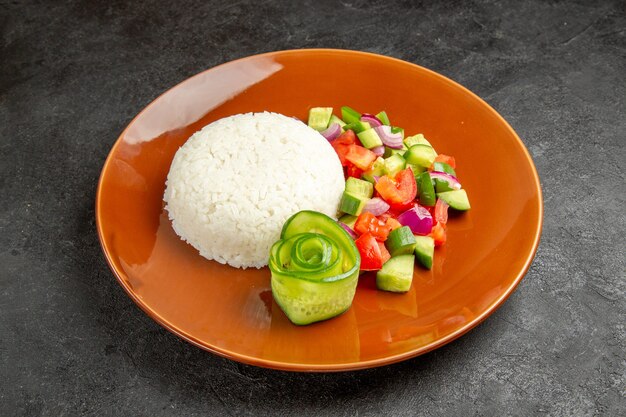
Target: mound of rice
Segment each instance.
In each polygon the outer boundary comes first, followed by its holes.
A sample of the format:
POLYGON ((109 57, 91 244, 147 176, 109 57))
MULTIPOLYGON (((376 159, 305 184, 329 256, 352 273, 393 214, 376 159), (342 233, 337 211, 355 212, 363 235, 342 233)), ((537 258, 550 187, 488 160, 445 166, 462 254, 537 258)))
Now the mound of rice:
POLYGON ((342 168, 334 150, 323 136, 300 121, 280 114, 264 112, 235 115, 213 122, 191 136, 175 155, 168 174, 164 198, 169 217, 177 234, 198 250, 203 257, 236 267, 261 267, 267 264, 271 245, 278 239, 284 222, 293 214, 304 209, 319 211, 335 218, 345 184, 342 168))

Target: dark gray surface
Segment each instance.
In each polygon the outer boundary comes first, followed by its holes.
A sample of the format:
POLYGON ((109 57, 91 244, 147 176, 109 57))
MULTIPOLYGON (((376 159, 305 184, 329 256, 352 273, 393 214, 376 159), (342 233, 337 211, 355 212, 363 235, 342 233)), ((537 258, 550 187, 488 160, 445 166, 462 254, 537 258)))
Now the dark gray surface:
POLYGON ((626 17, 624 1, 418 2, 311 1, 257 4, 253 1, 161 2, 127 4, 123 1, 35 2, 0 0, 0 379, 1 415, 258 415, 379 415, 626 415, 625 317, 626 261, 625 179, 626 117, 626 17), (104 263, 94 227, 94 198, 98 176, 107 153, 122 129, 140 110, 163 91, 197 72, 232 59, 266 51, 304 47, 333 47, 377 52, 417 63, 455 79, 483 97, 511 123, 530 150, 542 180, 545 202, 545 219, 542 241, 533 266, 512 297, 486 322, 462 338, 430 354, 392 366, 342 374, 294 374, 254 368, 216 357, 181 341, 149 319, 127 297, 104 263))

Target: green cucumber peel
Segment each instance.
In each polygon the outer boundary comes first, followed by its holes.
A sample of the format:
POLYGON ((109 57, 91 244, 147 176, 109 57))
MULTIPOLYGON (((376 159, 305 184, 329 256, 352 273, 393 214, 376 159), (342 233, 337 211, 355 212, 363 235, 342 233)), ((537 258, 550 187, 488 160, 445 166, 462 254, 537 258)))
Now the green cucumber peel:
POLYGON ((324 214, 312 211, 301 211, 289 218, 283 227, 280 238, 272 247, 268 264, 271 272, 271 285, 274 299, 292 322, 299 325, 303 325, 327 319, 343 313, 350 307, 355 293, 359 274, 360 256, 352 238, 337 222, 324 214))

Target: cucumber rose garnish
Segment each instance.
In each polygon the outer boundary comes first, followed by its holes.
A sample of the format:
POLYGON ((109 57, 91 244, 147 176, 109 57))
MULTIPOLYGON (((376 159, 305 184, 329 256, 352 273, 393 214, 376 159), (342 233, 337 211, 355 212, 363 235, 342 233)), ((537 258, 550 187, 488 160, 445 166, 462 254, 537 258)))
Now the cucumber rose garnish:
POLYGON ((351 236, 334 220, 322 213, 311 211, 300 211, 288 219, 283 227, 280 238, 272 247, 270 251, 269 267, 271 272, 271 286, 274 299, 290 320, 296 325, 304 325, 332 318, 348 310, 354 297, 358 280, 360 263, 360 255, 351 236))

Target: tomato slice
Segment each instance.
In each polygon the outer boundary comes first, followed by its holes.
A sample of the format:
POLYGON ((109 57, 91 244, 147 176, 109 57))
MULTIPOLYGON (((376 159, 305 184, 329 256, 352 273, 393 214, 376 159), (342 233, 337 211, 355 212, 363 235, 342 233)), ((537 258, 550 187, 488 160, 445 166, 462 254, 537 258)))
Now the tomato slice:
POLYGON ((397 229, 403 226, 402 225, 402 224, 392 217, 388 217, 390 218, 387 218, 386 223, 387 227, 389 227, 390 231, 397 229))
POLYGON ((355 243, 361 257, 361 261, 360 270, 372 271, 381 269, 383 264, 381 251, 377 241, 371 233, 365 233, 358 238, 355 243))
POLYGON ((442 223, 437 223, 433 228, 429 236, 431 236, 434 240, 435 247, 438 247, 442 245, 446 242, 446 232, 445 227, 442 223))
POLYGON ((355 231, 360 234, 364 234, 368 233, 372 235, 377 240, 381 242, 385 241, 390 233, 390 229, 387 225, 385 221, 380 220, 370 212, 364 212, 360 214, 355 223, 354 228, 355 231))
POLYGON ((353 177, 359 179, 360 179, 363 172, 364 171, 352 164, 349 164, 346 169, 346 176, 349 177, 353 177))
POLYGON ((455 159, 454 157, 443 154, 438 154, 436 158, 435 158, 433 162, 441 162, 446 163, 452 167, 453 169, 456 168, 455 159))
POLYGON ((332 142, 333 146, 337 144, 337 145, 341 144, 342 145, 351 145, 356 143, 356 136, 353 130, 347 130, 339 136, 334 140, 332 142))
POLYGON ((373 152, 361 146, 352 144, 354 145, 349 145, 348 153, 345 156, 346 159, 360 169, 364 171, 370 169, 377 158, 377 155, 373 152))
POLYGON ((417 185, 412 170, 408 168, 399 172, 394 179, 386 175, 381 177, 380 177, 375 187, 382 198, 390 205, 393 210, 399 211, 403 211, 410 208, 417 194, 417 185))
POLYGON ((447 223, 448 215, 448 210, 449 206, 446 202, 441 199, 438 199, 435 205, 433 218, 435 219, 437 223, 440 223, 444 225, 447 223))
POLYGON ((377 241, 378 245, 381 252, 381 256, 382 262, 383 264, 387 262, 391 257, 391 256, 384 243, 377 241))
POLYGON ((350 145, 343 144, 339 143, 335 143, 336 141, 332 143, 332 145, 340 160, 342 166, 348 166, 348 162, 346 158, 346 154, 348 153, 350 145))

